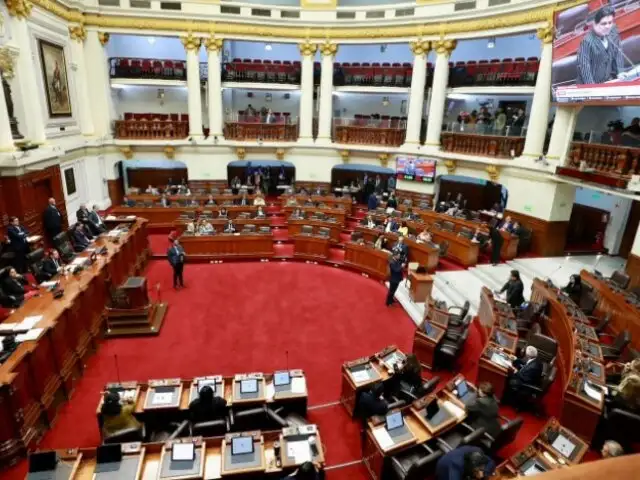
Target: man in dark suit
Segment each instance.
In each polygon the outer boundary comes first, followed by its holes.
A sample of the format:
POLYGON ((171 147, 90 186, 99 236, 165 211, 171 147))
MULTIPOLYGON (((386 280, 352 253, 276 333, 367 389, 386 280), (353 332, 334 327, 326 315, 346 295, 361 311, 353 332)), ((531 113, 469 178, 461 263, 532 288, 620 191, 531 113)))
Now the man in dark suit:
POLYGON ((12 217, 11 222, 7 229, 7 234, 11 247, 15 253, 15 260, 16 270, 20 273, 24 273, 26 270, 26 256, 29 251, 29 244, 27 239, 30 233, 20 224, 18 217, 12 217))
POLYGON ((512 368, 516 371, 509 377, 508 384, 508 389, 505 396, 505 403, 509 402, 517 407, 521 404, 520 399, 522 395, 522 386, 526 384, 529 385, 538 386, 541 380, 543 371, 543 366, 541 361, 537 359, 537 349, 532 346, 527 346, 525 350, 525 357, 521 359, 519 358, 513 361, 512 368))
POLYGON ((198 423, 216 420, 224 417, 227 411, 227 403, 224 398, 214 395, 214 391, 211 386, 206 385, 201 388, 198 393, 198 397, 191 401, 189 405, 189 418, 192 423, 198 423))
POLYGON ((57 250, 51 249, 48 253, 42 264, 42 272, 50 279, 56 276, 62 269, 63 263, 57 250))
POLYGON ((160 205, 163 207, 169 207, 171 203, 168 197, 163 193, 160 200, 160 205))
POLYGON ((495 438, 501 430, 501 426, 499 420, 499 408, 494 392, 492 384, 488 382, 482 382, 478 387, 478 394, 475 400, 466 407, 469 422, 475 428, 484 428, 486 433, 495 438))
POLYGON ((228 221, 224 228, 224 233, 235 233, 236 231, 235 227, 231 219, 228 219, 228 221))
POLYGON ((476 446, 465 445, 457 448, 445 454, 436 464, 436 480, 460 480, 477 479, 479 480, 489 478, 495 472, 495 462, 483 452, 481 448, 476 446))
MULTIPOLYGON (((403 263, 400 251, 396 251, 394 246, 394 250, 389 261, 389 285, 388 294, 386 300, 386 305, 391 306, 394 302, 394 296, 403 278, 403 273, 404 263, 403 263)), ((399 240, 403 238, 400 236, 399 240)))
POLYGON ((107 229, 99 213, 98 205, 94 205, 92 210, 88 214, 88 219, 93 230, 99 234, 106 232, 107 229))
POLYGON ((81 222, 76 223, 72 232, 72 239, 74 246, 74 250, 77 252, 81 252, 85 250, 90 244, 90 240, 86 234, 84 227, 81 222))
POLYGON ((624 58, 620 43, 620 36, 615 23, 615 9, 608 5, 597 10, 594 16, 591 30, 585 35, 578 49, 577 56, 577 84, 601 84, 617 78, 624 71, 624 58))
POLYGON ((176 290, 179 286, 184 288, 183 272, 185 259, 185 253, 183 248, 180 244, 178 239, 175 239, 172 246, 169 249, 167 253, 168 260, 173 269, 173 286, 176 290))
POLYGON ((397 254, 400 260, 403 264, 406 264, 408 257, 408 248, 404 241, 404 237, 399 235, 397 242, 392 249, 392 253, 397 254))
POLYGON ((388 402, 383 397, 384 385, 380 383, 367 390, 363 391, 358 398, 356 409, 357 415, 364 421, 370 417, 375 415, 380 416, 385 415, 388 411, 388 402))
POLYGON ((123 206, 128 207, 135 207, 135 201, 125 196, 124 198, 123 196, 123 206))
POLYGON ((56 202, 54 198, 49 198, 47 207, 43 213, 43 222, 45 231, 49 240, 52 242, 55 236, 62 232, 62 216, 60 212, 56 206, 56 202))
POLYGON ((512 308, 516 308, 520 306, 525 300, 523 294, 524 287, 518 270, 512 270, 511 272, 510 279, 507 281, 499 292, 500 293, 506 292, 506 301, 512 308))
POLYGON ((85 204, 81 204, 80 208, 76 211, 76 218, 77 222, 82 224, 85 228, 84 229, 86 235, 89 239, 93 237, 98 235, 99 233, 94 226, 90 220, 89 215, 89 211, 85 204))
POLYGON ((490 239, 488 243, 491 247, 491 261, 492 265, 496 266, 500 262, 500 258, 501 248, 503 244, 504 240, 500 231, 497 227, 493 226, 490 231, 490 239))
POLYGON ((367 205, 369 210, 375 210, 378 206, 378 199, 376 195, 375 194, 371 194, 370 196, 369 194, 367 205))

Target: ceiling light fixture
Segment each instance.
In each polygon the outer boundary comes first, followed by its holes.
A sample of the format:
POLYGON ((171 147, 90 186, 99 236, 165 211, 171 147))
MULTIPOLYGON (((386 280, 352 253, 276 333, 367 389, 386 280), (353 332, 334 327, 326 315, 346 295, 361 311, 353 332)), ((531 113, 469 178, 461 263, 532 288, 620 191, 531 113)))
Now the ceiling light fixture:
POLYGON ((490 49, 495 48, 496 44, 496 37, 489 37, 487 47, 488 48, 490 49))
POLYGON ((272 50, 272 45, 269 43, 265 45, 265 50, 270 51, 272 50))
POLYGON ((155 37, 148 37, 147 40, 150 45, 153 45, 156 41, 155 37))

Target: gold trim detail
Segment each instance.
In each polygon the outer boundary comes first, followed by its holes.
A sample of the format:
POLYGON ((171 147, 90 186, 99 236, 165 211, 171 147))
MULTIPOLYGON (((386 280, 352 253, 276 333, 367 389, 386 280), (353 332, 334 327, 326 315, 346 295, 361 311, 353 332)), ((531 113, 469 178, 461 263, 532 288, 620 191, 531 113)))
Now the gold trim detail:
POLYGON ((550 44, 553 42, 554 36, 554 29, 553 25, 551 25, 544 28, 538 29, 537 32, 537 37, 545 44, 550 44))
POLYGON ((338 50, 338 45, 327 40, 324 44, 319 45, 320 53, 321 51, 322 56, 335 56, 338 50))
POLYGON ((124 146, 119 149, 120 151, 127 160, 131 159, 133 156, 133 149, 130 147, 132 146, 124 146))
POLYGON ((487 165, 485 170, 489 176, 489 177, 492 182, 496 182, 498 180, 500 173, 500 168, 499 166, 491 165, 487 165))
POLYGON ((14 60, 13 56, 8 47, 2 47, 0 50, 0 73, 5 79, 9 80, 13 78, 15 74, 14 67, 14 60))
POLYGON ((69 33, 71 40, 81 42, 81 44, 85 40, 87 35, 87 31, 84 25, 79 25, 77 26, 73 26, 69 27, 69 33))
POLYGON ((284 148, 277 148, 275 152, 275 157, 276 155, 277 160, 282 161, 284 158, 286 151, 284 148))
POLYGON ((443 39, 433 42, 433 47, 437 54, 443 54, 449 57, 457 45, 457 41, 448 39, 446 40, 443 39))
POLYGON ((106 46, 108 43, 110 38, 110 34, 106 32, 98 32, 98 38, 100 42, 103 46, 106 46))
POLYGON ((163 151, 166 158, 171 160, 175 158, 175 147, 168 145, 164 147, 163 151))
POLYGON ((350 159, 350 151, 346 150, 342 150, 341 152, 340 150, 340 155, 344 163, 348 163, 350 159))
POLYGON ((185 48, 186 51, 197 51, 201 47, 202 39, 193 35, 193 34, 190 30, 186 36, 181 36, 180 39, 185 48))
POLYGON ((30 1, 26 0, 5 0, 8 12, 12 16, 20 18, 29 18, 33 5, 30 1))
POLYGON ((447 171, 449 174, 453 174, 455 171, 457 166, 456 161, 448 159, 444 161, 444 164, 447 169, 447 171))
POLYGON ((236 148, 236 154, 239 160, 244 160, 246 155, 246 149, 243 147, 240 147, 236 148))
POLYGON ((337 6, 337 0, 325 0, 322 3, 317 0, 300 0, 300 5, 303 9, 308 10, 324 10, 326 11, 335 10, 337 6))
POLYGON ((300 52, 303 57, 316 55, 315 54, 317 50, 318 46, 318 45, 309 41, 309 39, 308 39, 304 42, 299 44, 299 48, 300 52))
POLYGON ((221 38, 209 37, 211 38, 205 38, 204 40, 204 44, 208 52, 218 52, 222 50, 223 44, 223 39, 221 38))
POLYGON ((390 157, 390 154, 388 153, 379 153, 378 156, 379 161, 380 161, 382 166, 386 168, 390 157))
POLYGON ((409 44, 411 50, 414 56, 427 55, 431 49, 431 45, 429 41, 419 40, 418 41, 414 41, 409 44))

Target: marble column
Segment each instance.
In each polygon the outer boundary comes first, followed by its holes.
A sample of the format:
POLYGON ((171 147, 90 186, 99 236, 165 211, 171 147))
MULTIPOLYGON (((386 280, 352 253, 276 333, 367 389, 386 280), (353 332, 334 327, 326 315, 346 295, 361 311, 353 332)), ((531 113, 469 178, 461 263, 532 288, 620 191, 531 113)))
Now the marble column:
POLYGON ((187 73, 188 101, 189 129, 189 136, 197 139, 203 137, 202 122, 201 85, 200 79, 199 58, 199 52, 201 44, 201 38, 195 37, 190 33, 180 38, 185 48, 187 57, 186 63, 187 73))
POLYGON ((322 58, 320 88, 320 103, 318 125, 318 136, 315 143, 331 143, 332 116, 333 114, 333 81, 334 71, 333 67, 334 59, 338 49, 336 44, 327 41, 325 44, 320 45, 320 50, 322 54, 322 58))
POLYGON ((219 38, 207 38, 204 43, 208 53, 208 86, 207 90, 208 100, 209 134, 210 138, 216 137, 223 139, 223 111, 222 98, 221 75, 221 53, 223 46, 223 39, 219 38))
POLYGON ((538 30, 537 35, 541 39, 543 44, 535 88, 529 118, 523 154, 522 156, 538 158, 543 152, 544 142, 547 129, 551 98, 552 53, 552 45, 554 28, 551 26, 546 28, 538 30))
POLYGON ((314 58, 317 49, 317 45, 307 41, 298 45, 302 56, 301 65, 301 89, 299 123, 299 141, 307 143, 312 141, 313 134, 312 130, 313 122, 313 80, 314 58))
POLYGON ((84 42, 87 37, 87 31, 83 25, 77 26, 69 27, 69 31, 71 42, 71 54, 74 71, 74 79, 76 90, 76 104, 81 132, 85 136, 90 136, 94 134, 94 129, 92 113, 93 103, 93 98, 89 96, 87 71, 85 67, 84 42))
POLYGON ((546 158, 550 161, 556 162, 560 165, 565 165, 567 158, 569 149, 572 141, 576 123, 581 107, 567 106, 557 106, 556 113, 552 128, 551 136, 546 158))
POLYGON ((109 34, 88 29, 84 47, 85 62, 88 82, 88 90, 91 100, 91 110, 95 135, 101 137, 112 134, 112 122, 115 118, 112 98, 109 72, 108 57, 106 51, 106 46, 109 40, 109 34))
POLYGON ((14 77, 15 72, 13 55, 7 46, 0 49, 0 152, 5 151, 12 151, 14 148, 14 140, 20 140, 24 138, 20 133, 18 127, 18 123, 14 115, 14 106, 11 89, 8 81, 14 77))
POLYGON ((457 40, 439 40, 431 43, 437 54, 435 64, 431 98, 429 108, 425 146, 426 145, 432 148, 439 147, 446 98, 448 85, 449 65, 449 58, 457 44, 457 40))
MULTIPOLYGON (((0 97, 0 152, 12 151, 14 147, 13 139, 9 114, 7 100, 5 96, 5 83, 8 88, 8 83, 3 79, 4 71, 3 69, 0 78, 0 97)), ((8 89, 6 93, 10 93, 8 89)), ((8 102, 11 102, 10 97, 8 102)))
POLYGON ((405 137, 405 146, 418 145, 420 142, 420 136, 424 98, 427 70, 427 57, 430 50, 430 43, 427 41, 420 40, 410 43, 410 47, 414 57, 410 93, 408 108, 407 125, 405 137))

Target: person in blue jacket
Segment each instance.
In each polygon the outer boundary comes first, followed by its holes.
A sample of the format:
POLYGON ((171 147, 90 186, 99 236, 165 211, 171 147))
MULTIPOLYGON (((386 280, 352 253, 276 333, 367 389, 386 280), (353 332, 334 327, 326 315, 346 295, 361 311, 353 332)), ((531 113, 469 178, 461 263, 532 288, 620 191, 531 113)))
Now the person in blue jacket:
POLYGON ((477 480, 486 479, 493 475, 496 466, 494 461, 484 453, 480 447, 472 446, 462 446, 453 450, 442 456, 436 465, 436 480, 477 480))

